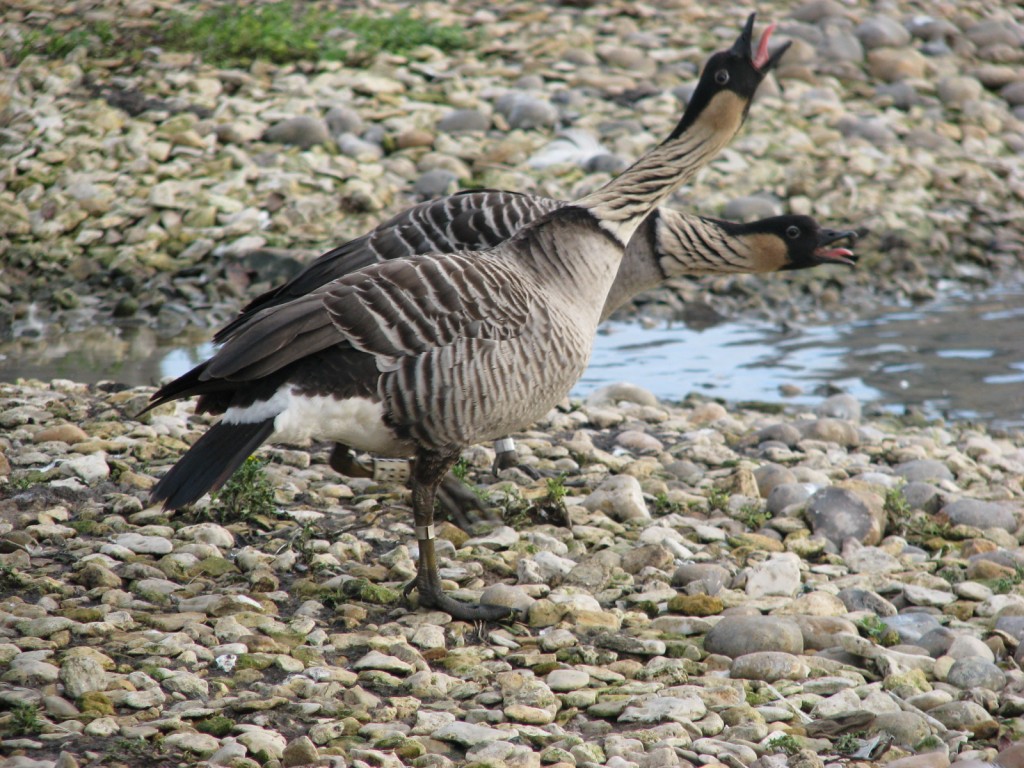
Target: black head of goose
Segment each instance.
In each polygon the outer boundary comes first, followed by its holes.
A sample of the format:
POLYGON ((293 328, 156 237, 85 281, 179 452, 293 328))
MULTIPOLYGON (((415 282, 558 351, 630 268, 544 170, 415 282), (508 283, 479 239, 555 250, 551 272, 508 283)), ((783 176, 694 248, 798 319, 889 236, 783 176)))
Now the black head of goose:
POLYGON ((415 586, 423 603, 467 620, 502 618, 509 610, 454 601, 442 589, 434 547, 433 510, 437 487, 466 445, 510 433, 538 419, 565 396, 585 368, 603 305, 628 241, 649 213, 729 140, 742 123, 757 82, 745 78, 746 69, 761 71, 771 64, 764 38, 756 57, 749 52, 752 18, 743 32, 747 56, 728 55, 729 78, 715 78, 720 69, 705 68, 698 90, 707 95, 686 107, 685 126, 603 188, 528 225, 509 240, 484 253, 428 254, 371 265, 294 300, 254 313, 210 359, 155 392, 151 406, 198 394, 197 411, 224 414, 160 480, 151 496, 171 509, 188 504, 221 485, 264 440, 300 444, 322 438, 386 456, 415 456, 412 482, 414 530, 421 549, 415 586), (751 82, 741 100, 729 83, 751 82))

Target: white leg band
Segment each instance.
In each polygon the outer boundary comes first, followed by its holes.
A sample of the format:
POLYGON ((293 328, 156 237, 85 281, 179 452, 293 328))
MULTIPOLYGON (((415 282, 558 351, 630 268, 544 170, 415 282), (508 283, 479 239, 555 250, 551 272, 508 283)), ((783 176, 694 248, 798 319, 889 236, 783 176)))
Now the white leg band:
POLYGON ((373 458, 373 480, 380 482, 395 483, 404 483, 410 478, 410 461, 406 459, 373 458))
POLYGON ((515 441, 510 437, 506 437, 494 441, 494 450, 499 454, 511 452, 515 450, 515 441))
POLYGON ((421 541, 435 539, 435 532, 433 524, 425 526, 415 526, 415 533, 417 540, 421 541))

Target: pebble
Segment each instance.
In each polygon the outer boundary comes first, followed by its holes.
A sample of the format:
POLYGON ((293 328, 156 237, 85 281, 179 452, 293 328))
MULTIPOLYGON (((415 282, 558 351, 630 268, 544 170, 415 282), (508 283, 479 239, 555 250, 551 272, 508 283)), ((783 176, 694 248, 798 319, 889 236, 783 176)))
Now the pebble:
POLYGON ((882 523, 861 497, 850 489, 830 487, 816 491, 809 499, 807 505, 807 517, 813 533, 826 539, 838 546, 851 539, 871 545, 881 541, 882 523))
POLYGON ((949 520, 952 525, 965 525, 977 528, 1001 528, 1011 532, 1015 531, 1019 524, 1017 516, 1013 510, 999 503, 987 502, 975 499, 959 499, 944 506, 939 510, 939 514, 949 520))
POLYGON ((474 132, 485 132, 491 128, 491 118, 478 109, 458 109, 448 113, 437 122, 437 131, 452 134, 474 132))
POLYGON ((803 635, 798 625, 786 619, 771 617, 725 616, 706 634, 704 645, 709 652, 735 658, 756 652, 780 652, 790 654, 799 654, 803 652, 803 635))
POLYGON ((631 475, 614 475, 602 482, 584 501, 584 508, 600 511, 619 521, 651 518, 647 507, 639 481, 631 475))
POLYGON ((291 145, 306 149, 325 143, 331 138, 327 123, 320 118, 303 115, 284 120, 269 127, 265 130, 262 136, 262 141, 291 145))

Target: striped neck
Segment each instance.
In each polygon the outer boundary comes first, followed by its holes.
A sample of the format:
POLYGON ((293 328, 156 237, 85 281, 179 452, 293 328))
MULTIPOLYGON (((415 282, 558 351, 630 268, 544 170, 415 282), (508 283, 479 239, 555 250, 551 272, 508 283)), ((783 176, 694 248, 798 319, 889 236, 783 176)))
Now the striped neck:
POLYGON ((647 215, 701 169, 731 140, 742 124, 745 114, 745 104, 735 93, 724 92, 715 96, 684 132, 665 141, 647 153, 625 171, 600 189, 581 199, 575 204, 591 211, 603 228, 625 245, 647 215))

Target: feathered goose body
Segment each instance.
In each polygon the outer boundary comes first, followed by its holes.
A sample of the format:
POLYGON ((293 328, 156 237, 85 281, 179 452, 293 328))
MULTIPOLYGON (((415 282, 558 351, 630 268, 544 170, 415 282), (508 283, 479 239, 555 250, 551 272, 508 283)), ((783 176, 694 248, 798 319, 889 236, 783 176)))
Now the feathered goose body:
POLYGON ((630 238, 649 213, 729 141, 743 121, 753 93, 771 62, 765 33, 755 57, 751 55, 752 15, 733 50, 712 55, 680 124, 667 139, 606 186, 571 205, 554 210, 490 251, 415 256, 368 266, 294 300, 258 311, 240 325, 211 359, 156 392, 152 404, 199 394, 197 409, 225 414, 158 483, 152 496, 171 508, 187 504, 224 481, 262 440, 283 435, 329 439, 388 455, 416 455, 412 501, 421 553, 416 585, 423 601, 464 618, 493 618, 506 611, 462 605, 442 593, 433 546, 433 507, 437 486, 465 445, 505 434, 538 418, 567 393, 585 367, 604 303, 630 238), (325 414, 325 396, 339 403, 325 414))

